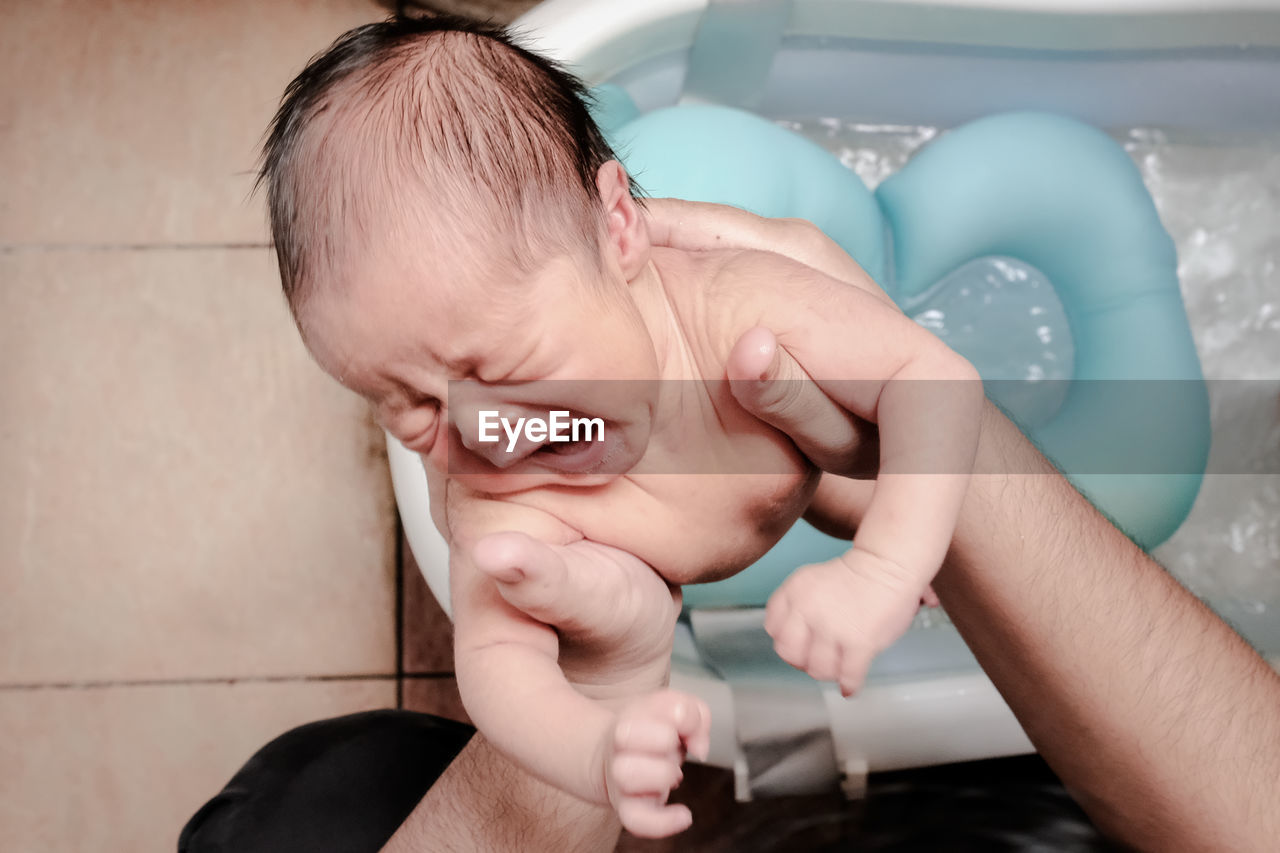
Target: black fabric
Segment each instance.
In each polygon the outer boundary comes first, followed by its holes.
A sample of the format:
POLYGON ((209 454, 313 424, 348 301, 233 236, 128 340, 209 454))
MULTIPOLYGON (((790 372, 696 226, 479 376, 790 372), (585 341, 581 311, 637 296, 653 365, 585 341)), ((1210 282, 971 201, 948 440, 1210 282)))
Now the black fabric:
MULTIPOLYGON (((1102 838, 1040 757, 1029 756, 873 774, 865 800, 850 802, 838 795, 733 803, 733 774, 720 768, 686 765, 686 779, 674 798, 694 807, 695 826, 666 849, 744 853, 830 853, 852 850, 904 853, 997 853, 1093 853, 1118 849, 1102 838)), ((382 847, 475 732, 470 726, 413 711, 376 711, 317 722, 286 733, 259 750, 218 794, 193 816, 178 838, 179 853, 374 853, 382 847)))
POLYGON ((200 809, 183 828, 178 841, 178 853, 365 853, 377 853, 474 733, 471 726, 424 714, 406 711, 386 710, 355 714, 309 724, 285 733, 259 750, 230 781, 223 790, 200 809))

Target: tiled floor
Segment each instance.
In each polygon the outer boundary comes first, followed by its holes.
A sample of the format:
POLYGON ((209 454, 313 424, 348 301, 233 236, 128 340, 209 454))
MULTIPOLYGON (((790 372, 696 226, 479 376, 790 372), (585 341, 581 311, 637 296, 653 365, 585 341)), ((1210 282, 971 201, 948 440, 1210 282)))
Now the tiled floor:
POLYGON ((192 685, 121 686, 0 691, 0 724, 5 734, 0 740, 0 849, 13 853, 174 851, 180 825, 238 769, 247 757, 273 737, 290 728, 320 718, 393 704, 395 688, 388 679, 192 685))
POLYGON ((304 353, 281 298, 259 200, 248 200, 258 142, 286 82, 310 56, 348 27, 386 14, 373 0, 234 0, 197 4, 158 0, 8 4, 0 35, 0 341, 0 724, 0 848, 9 853, 172 851, 182 822, 259 746, 288 727, 327 716, 397 703, 396 526, 380 438, 362 405, 321 375, 304 353))

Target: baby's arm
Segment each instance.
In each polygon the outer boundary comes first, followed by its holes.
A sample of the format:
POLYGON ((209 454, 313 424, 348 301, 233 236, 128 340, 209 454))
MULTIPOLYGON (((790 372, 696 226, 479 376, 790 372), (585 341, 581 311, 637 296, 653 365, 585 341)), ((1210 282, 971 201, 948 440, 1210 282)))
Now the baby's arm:
POLYGON ((871 499, 849 552, 835 560, 798 570, 771 598, 765 623, 781 657, 823 680, 838 680, 847 696, 862 682, 872 657, 905 631, 924 592, 946 553, 967 486, 977 441, 984 392, 973 366, 897 310, 874 295, 787 260, 767 255, 750 255, 743 273, 774 284, 762 289, 761 310, 752 317, 759 327, 742 336, 730 359, 730 380, 751 381, 764 375, 778 345, 783 346, 831 398, 855 416, 879 424, 880 468, 871 499))
POLYGON ((611 802, 629 831, 642 836, 665 836, 686 829, 691 817, 686 807, 665 805, 668 792, 679 783, 684 750, 705 753, 709 715, 701 703, 668 690, 652 694, 616 710, 582 695, 567 682, 558 663, 559 639, 555 629, 532 618, 506 600, 502 588, 544 581, 549 561, 563 558, 562 546, 582 537, 548 515, 519 505, 473 497, 459 499, 455 490, 448 505, 451 535, 451 580, 455 622, 455 665, 462 698, 470 716, 491 743, 545 781, 590 802, 611 802), (513 540, 524 535, 545 544, 530 561, 528 542, 513 540))

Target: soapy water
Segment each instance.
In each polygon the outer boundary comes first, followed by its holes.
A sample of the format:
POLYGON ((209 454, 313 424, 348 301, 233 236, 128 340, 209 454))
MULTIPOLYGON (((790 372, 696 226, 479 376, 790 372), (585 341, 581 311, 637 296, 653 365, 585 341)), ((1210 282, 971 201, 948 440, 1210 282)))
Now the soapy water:
MULTIPOLYGON (((1111 131, 1136 163, 1177 248, 1182 292, 1205 377, 1209 380, 1280 380, 1280 139, 1224 134, 1195 138, 1147 128, 1124 128, 1111 131)), ((1258 474, 1207 474, 1190 516, 1169 541, 1155 550, 1154 556, 1197 595, 1228 611, 1274 616, 1280 609, 1280 475, 1273 474, 1280 459, 1280 397, 1257 393, 1262 383, 1209 381, 1213 435, 1209 470, 1254 471, 1258 474)), ((1065 313, 1049 282, 1038 271, 1012 259, 990 258, 969 263, 905 307, 908 313, 979 366, 988 378, 1029 380, 1001 386, 1019 397, 999 401, 1029 426, 1045 422, 1059 407, 1066 383, 1050 381, 1072 377, 1074 353, 1065 313)), ((834 119, 779 122, 829 150, 873 189, 941 131, 930 127, 872 125, 834 119)), ((946 622, 939 614, 922 614, 922 624, 946 622)))

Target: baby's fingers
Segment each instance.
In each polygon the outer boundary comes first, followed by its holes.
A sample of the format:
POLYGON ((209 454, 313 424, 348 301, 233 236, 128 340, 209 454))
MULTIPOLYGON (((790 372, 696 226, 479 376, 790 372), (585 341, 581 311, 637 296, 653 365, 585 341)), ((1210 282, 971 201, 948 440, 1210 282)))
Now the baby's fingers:
POLYGON ((756 327, 743 334, 731 351, 726 367, 731 392, 743 408, 790 437, 805 456, 825 471, 842 473, 851 467, 850 449, 859 447, 862 435, 858 420, 850 411, 830 398, 809 376, 801 365, 782 347, 768 328, 756 327))
POLYGON ((656 756, 671 755, 678 755, 681 745, 681 736, 674 726, 661 722, 647 719, 624 719, 617 724, 614 740, 616 749, 621 752, 645 753, 656 756))
POLYGON ((776 638, 781 631, 790 613, 790 607, 785 595, 780 592, 775 592, 768 600, 766 605, 764 627, 770 637, 776 638))
POLYGON ((711 715, 709 707, 704 701, 691 696, 676 694, 681 696, 682 701, 676 711, 676 728, 689 754, 699 760, 704 761, 709 757, 710 743, 710 729, 711 715))
POLYGON ((842 696, 849 698, 861 687, 866 678, 871 661, 872 655, 862 650, 845 648, 843 655, 842 665, 840 671, 839 682, 842 696))
POLYGON ((671 740, 675 739, 677 748, 682 744, 689 754, 703 761, 709 754, 711 712, 706 703, 695 697, 673 690, 664 690, 647 697, 623 714, 614 731, 615 750, 633 748, 624 745, 623 739, 633 739, 642 745, 638 747, 650 752, 663 752, 669 750, 671 740))
POLYGON ((812 638, 812 634, 807 624, 798 615, 792 614, 774 637, 776 653, 786 662, 799 669, 806 669, 812 638))
POLYGON ((835 681, 840 677, 842 665, 842 655, 839 645, 828 640, 818 639, 812 643, 805 668, 806 672, 815 679, 821 681, 835 681))
POLYGON ((613 777, 617 794, 626 797, 643 796, 647 795, 656 797, 664 801, 671 790, 677 787, 684 778, 678 762, 644 755, 625 754, 614 757, 613 777))
POLYGON ((692 814, 688 807, 681 805, 667 805, 652 798, 627 798, 617 809, 622 826, 633 835, 643 838, 660 838, 670 836, 688 829, 692 822, 692 814))

